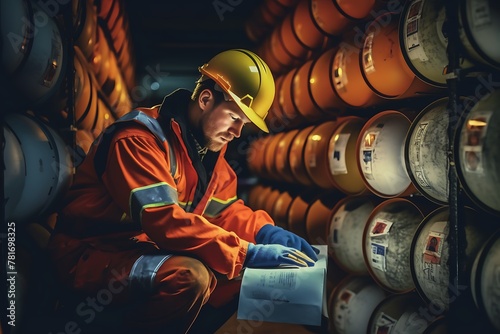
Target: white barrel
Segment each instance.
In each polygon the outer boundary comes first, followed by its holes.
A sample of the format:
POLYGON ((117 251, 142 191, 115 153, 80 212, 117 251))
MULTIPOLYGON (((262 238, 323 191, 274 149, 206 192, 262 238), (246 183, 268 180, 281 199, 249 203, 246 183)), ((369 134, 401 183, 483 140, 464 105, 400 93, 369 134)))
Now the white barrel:
POLYGON ((11 220, 14 211, 22 195, 22 191, 25 183, 26 165, 21 146, 21 144, 16 136, 9 127, 4 125, 3 129, 4 141, 3 157, 4 167, 4 220, 7 221, 11 220))
MULTIPOLYGON (((470 289, 460 290, 456 287, 450 288, 449 246, 448 236, 449 232, 449 207, 442 206, 428 214, 422 221, 417 230, 411 244, 410 268, 414 279, 416 288, 420 296, 435 310, 439 310, 443 312, 448 309, 450 301, 458 298, 454 293, 450 295, 449 291, 455 289, 455 294, 460 293, 460 298, 472 298, 470 289)), ((498 227, 479 212, 468 207, 463 207, 463 219, 466 241, 465 255, 463 259, 465 267, 466 285, 470 286, 469 279, 473 263, 481 247, 498 227)))
POLYGON ((385 291, 378 286, 369 276, 348 276, 342 280, 332 292, 329 298, 328 305, 329 320, 334 333, 343 334, 354 334, 367 333, 369 320, 375 308, 386 296, 385 291))
POLYGON ((10 219, 18 221, 25 221, 45 212, 68 189, 72 179, 73 169, 73 163, 68 149, 65 143, 55 130, 36 118, 27 114, 15 113, 10 113, 5 116, 5 121, 19 140, 26 165, 26 172, 24 186, 21 197, 10 219))
POLYGON ((471 199, 475 202, 483 209, 496 215, 500 215, 500 104, 500 91, 496 91, 484 97, 475 104, 465 118, 459 129, 455 135, 455 148, 458 149, 455 153, 455 161, 458 161, 457 166, 457 171, 464 189, 471 199))
POLYGON ((411 123, 410 119, 402 112, 395 110, 386 110, 376 114, 369 119, 362 128, 357 140, 356 149, 358 157, 358 165, 362 178, 368 189, 378 196, 388 198, 399 196, 404 196, 417 192, 408 175, 404 158, 404 141, 411 123))
POLYGON ((437 100, 431 103, 421 110, 410 126, 406 137, 404 150, 405 164, 409 176, 413 183, 420 193, 429 199, 441 205, 448 204, 448 146, 449 144, 447 132, 449 121, 448 111, 447 107, 449 98, 445 97, 437 100))
POLYGON ((6 73, 11 74, 16 71, 26 57, 26 53, 29 52, 33 38, 29 37, 32 33, 29 26, 33 26, 32 16, 30 14, 31 9, 26 0, 2 0, 0 3, 0 28, 2 44, 2 53, 1 62, 3 69, 6 73))
POLYGON ((369 216, 376 205, 376 200, 369 196, 349 196, 340 200, 333 209, 329 218, 328 233, 329 256, 344 270, 352 274, 363 275, 368 275, 368 269, 364 260, 363 251, 363 232, 368 221, 369 216))
POLYGON ((427 315, 422 314, 422 309, 426 306, 418 295, 414 292, 402 294, 394 294, 389 296, 380 302, 372 314, 369 323, 368 334, 390 333, 409 334, 422 334, 428 326, 430 322, 427 315))
MULTIPOLYGON (((443 26, 446 17, 444 0, 413 0, 406 2, 400 21, 400 31, 401 47, 407 63, 414 73, 424 81, 430 84, 442 87, 446 86, 445 68, 448 64, 447 47, 447 39, 443 33, 443 26)), ((471 66, 471 62, 463 61, 461 67, 466 68, 471 66)))
POLYGON ((392 198, 384 201, 375 207, 370 216, 364 230, 363 236, 364 242, 363 249, 366 265, 372 277, 378 283, 385 289, 393 293, 403 293, 411 291, 415 288, 410 268, 410 249, 408 246, 413 239, 415 233, 424 216, 417 206, 409 200, 402 198, 392 198))
POLYGON ((482 63, 500 70, 500 43, 492 42, 498 40, 498 33, 500 30, 500 6, 498 0, 482 0, 478 1, 466 0, 461 0, 459 12, 459 24, 463 28, 459 30, 460 34, 460 40, 468 56, 475 61, 482 63))
POLYGON ((59 28, 54 19, 50 17, 37 6, 35 2, 30 2, 33 10, 33 24, 31 33, 28 36, 31 44, 25 58, 22 63, 12 75, 12 82, 15 88, 19 92, 20 98, 19 103, 30 105, 37 105, 47 100, 56 91, 65 73, 64 68, 66 64, 65 53, 59 28))
POLYGON ((475 259, 471 272, 471 288, 474 301, 479 310, 483 312, 497 331, 500 331, 500 287, 498 283, 500 268, 500 233, 496 231, 483 246, 475 259))

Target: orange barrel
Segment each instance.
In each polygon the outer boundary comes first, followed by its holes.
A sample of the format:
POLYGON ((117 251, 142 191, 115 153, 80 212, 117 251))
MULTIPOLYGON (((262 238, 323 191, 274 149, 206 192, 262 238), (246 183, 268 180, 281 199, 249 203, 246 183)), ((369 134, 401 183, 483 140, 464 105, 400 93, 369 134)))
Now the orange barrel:
POLYGON ((367 18, 374 6, 377 0, 309 0, 309 3, 314 21, 320 30, 327 35, 339 35, 345 31, 348 27, 352 25, 357 21, 367 18))
POLYGON ((483 209, 496 215, 500 215, 500 151, 499 147, 500 139, 500 117, 499 113, 500 105, 500 91, 495 91, 479 100, 472 108, 468 114, 463 118, 455 135, 455 160, 457 162, 457 173, 464 189, 471 199, 475 202, 483 209))
POLYGON ((274 220, 276 225, 288 230, 288 211, 293 199, 296 195, 290 191, 283 191, 276 199, 273 206, 271 214, 274 220))
POLYGON ((272 73, 276 76, 281 75, 284 69, 283 65, 277 60, 272 52, 270 42, 271 42, 269 38, 266 38, 258 47, 257 52, 268 65, 271 70, 272 73))
POLYGON ((26 58, 26 52, 28 52, 33 42, 33 32, 30 28, 34 28, 33 18, 30 14, 31 9, 29 4, 30 2, 26 0, 4 0, 0 2, 0 13, 2 49, 1 58, 2 69, 8 74, 14 73, 26 58))
POLYGON ((75 46, 74 68, 75 66, 75 81, 74 88, 75 92, 74 99, 75 104, 74 108, 75 116, 75 120, 77 128, 91 130, 96 126, 97 119, 98 97, 97 88, 92 78, 86 62, 84 56, 79 49, 75 46))
POLYGON ((342 42, 335 55, 331 72, 332 76, 333 86, 340 99, 348 105, 354 107, 365 107, 374 105, 383 101, 383 98, 378 96, 367 84, 363 76, 361 66, 359 60, 361 49, 357 47, 352 46, 345 42, 342 42))
POLYGON ((261 190, 258 195, 254 202, 254 206, 252 208, 255 210, 263 210, 266 199, 274 189, 274 188, 268 185, 265 185, 261 190))
POLYGON ((329 222, 329 218, 333 209, 340 199, 345 195, 337 191, 329 191, 318 198, 311 204, 307 212, 305 226, 306 224, 306 232, 308 237, 307 239, 310 244, 327 245, 329 222))
MULTIPOLYGON (((55 20, 47 15, 35 2, 30 1, 26 3, 32 8, 32 14, 22 18, 17 18, 22 20, 26 30, 30 30, 26 36, 27 40, 17 42, 22 44, 20 47, 24 56, 20 64, 11 74, 11 78, 10 82, 19 94, 19 104, 31 106, 39 105, 46 101, 57 91, 64 77, 66 66, 66 56, 60 31, 55 20), (31 31, 30 27, 35 30, 31 31), (30 21, 26 24, 26 20, 30 21)), ((8 40, 3 49, 12 48, 12 40, 8 40)), ((9 33, 8 38, 14 38, 9 33)), ((31 13, 30 8, 27 13, 31 13)))
POLYGON ((264 162, 265 156, 262 152, 262 148, 266 148, 267 142, 271 139, 271 135, 265 135, 262 137, 260 137, 252 141, 247 152, 247 163, 251 172, 252 172, 258 176, 264 176, 264 170, 265 166, 264 162))
POLYGON ((329 256, 344 270, 352 274, 361 275, 368 275, 368 269, 363 258, 363 232, 368 221, 369 216, 376 205, 377 199, 370 196, 347 196, 339 201, 331 211, 327 227, 329 256))
POLYGON ((363 48, 361 54, 362 72, 367 83, 376 93, 385 98, 394 98, 399 99, 413 96, 417 94, 429 93, 438 91, 438 87, 429 84, 423 81, 415 75, 407 64, 400 46, 400 41, 399 37, 400 33, 398 26, 399 14, 387 12, 376 17, 367 28, 365 34, 363 48))
POLYGON ((305 119, 298 111, 293 99, 292 91, 293 79, 298 69, 299 68, 295 68, 285 74, 282 82, 280 91, 278 93, 279 104, 283 113, 284 118, 283 122, 289 126, 287 127, 293 127, 298 124, 305 123, 305 119))
MULTIPOLYGON (((449 295, 449 289, 449 277, 450 273, 448 236, 449 232, 449 206, 442 206, 428 214, 422 221, 417 229, 411 244, 410 267, 417 291, 424 301, 430 304, 434 309, 447 310, 450 302, 456 299, 458 295, 449 295)), ((472 265, 481 247, 499 226, 492 223, 492 219, 469 207, 463 207, 463 221, 465 229, 465 236, 467 243, 463 259, 464 269, 465 285, 470 286, 470 277, 472 265)), ((462 290, 458 287, 454 287, 456 293, 460 294, 460 298, 472 298, 470 289, 462 290)))
POLYGON ((296 36, 301 43, 311 50, 316 50, 325 47, 328 40, 328 37, 318 28, 313 19, 312 12, 308 1, 299 1, 297 5, 294 10, 292 18, 293 28, 296 36))
POLYGON ((395 110, 385 110, 374 115, 368 120, 361 131, 357 142, 356 149, 358 160, 358 166, 364 182, 367 188, 375 194, 381 197, 387 198, 401 196, 406 196, 416 192, 416 188, 413 185, 408 175, 405 164, 404 155, 404 143, 407 132, 411 124, 410 119, 402 112, 395 110))
POLYGON ((418 295, 412 292, 403 294, 390 295, 383 300, 377 305, 370 318, 368 326, 368 334, 376 334, 383 333, 387 329, 393 333, 418 334, 423 333, 430 323, 433 318, 422 314, 422 310, 425 310, 426 306, 418 295))
POLYGON ((88 153, 90 149, 95 138, 91 131, 83 129, 78 129, 76 132, 76 146, 82 151, 80 152, 77 151, 77 154, 81 153, 82 157, 88 153))
POLYGON ((67 145, 55 130, 40 120, 28 114, 18 113, 9 113, 4 115, 6 124, 17 138, 21 146, 25 164, 24 186, 16 207, 8 219, 23 222, 45 213, 68 189, 72 180, 73 164, 67 145))
POLYGON ((264 156, 264 161, 267 178, 274 180, 280 180, 280 176, 277 171, 276 164, 276 153, 278 144, 280 140, 284 135, 283 131, 270 136, 272 137, 267 144, 263 151, 264 156))
POLYGON ((334 333, 343 334, 354 334, 367 333, 369 321, 371 316, 378 304, 386 298, 387 294, 368 276, 347 276, 334 289, 329 297, 328 304, 328 310, 330 326, 334 333))
POLYGON ((94 47, 94 51, 92 60, 91 64, 97 80, 101 88, 104 84, 111 71, 110 52, 109 45, 104 33, 103 29, 98 24, 97 31, 97 39, 94 47))
POLYGON ((316 126, 312 125, 302 129, 297 133, 292 142, 290 146, 289 153, 290 170, 295 180, 299 183, 303 185, 313 185, 314 183, 307 172, 305 158, 304 160, 305 152, 305 146, 309 136, 316 126))
MULTIPOLYGON (((347 116, 337 119, 335 129, 333 133, 328 139, 328 146, 323 149, 322 157, 318 156, 317 160, 321 162, 320 158, 325 159, 322 161, 327 161, 328 171, 323 170, 323 175, 329 175, 331 181, 338 190, 350 195, 362 194, 367 190, 358 167, 355 147, 359 134, 364 124, 364 119, 354 116, 347 116)), ((312 170, 311 159, 305 159, 310 176, 315 176, 317 183, 321 182, 325 183, 325 180, 320 181, 316 178, 322 169, 312 170)), ((324 168, 324 163, 317 163, 316 165, 324 168)), ((306 146, 306 153, 308 148, 306 146)))
POLYGON ((307 240, 306 220, 307 212, 309 208, 320 195, 315 191, 308 191, 295 197, 290 205, 288 215, 288 223, 287 225, 289 230, 307 240))
POLYGON ((282 131, 287 128, 288 124, 286 123, 286 119, 284 119, 283 112, 279 103, 279 91, 281 90, 281 86, 284 76, 278 76, 275 80, 275 94, 272 105, 269 110, 268 115, 265 120, 267 125, 271 132, 277 132, 282 131))
POLYGON ((95 137, 99 136, 103 130, 113 123, 115 119, 109 108, 101 98, 98 98, 97 105, 96 119, 96 123, 92 131, 95 137))
POLYGON ((322 123, 314 127, 308 135, 304 145, 303 159, 307 173, 315 185, 327 189, 335 189, 335 184, 332 180, 330 169, 330 160, 333 160, 333 151, 330 151, 330 142, 333 141, 333 135, 339 122, 331 120, 322 123))
POLYGON ((91 59, 97 36, 97 13, 92 0, 83 0, 85 1, 72 0, 73 20, 73 25, 74 33, 73 31, 74 44, 78 46, 82 51, 86 59, 91 59))
POLYGON ((305 145, 304 154, 305 167, 309 176, 317 186, 328 189, 336 188, 348 194, 360 194, 366 190, 357 166, 355 147, 358 135, 364 123, 363 119, 355 116, 347 116, 338 119, 337 121, 327 121, 314 127, 309 134, 305 145))
POLYGON ((424 215, 415 204, 408 200, 403 198, 393 198, 384 201, 374 208, 365 227, 363 234, 363 252, 366 265, 371 275, 378 284, 391 293, 403 293, 411 291, 415 288, 410 269, 410 250, 408 246, 411 242, 418 226, 424 217, 424 215))
POLYGON ((481 313, 485 314, 496 331, 500 331, 500 310, 498 306, 500 303, 500 292, 498 286, 498 268, 500 268, 500 231, 495 232, 481 248, 475 259, 471 272, 471 287, 474 303, 481 313))
POLYGON ((293 12, 286 15, 279 27, 283 45, 288 52, 295 58, 299 60, 303 60, 309 58, 312 52, 301 42, 296 34, 296 31, 294 30, 293 21, 294 12, 293 12))
POLYGON ((277 174, 280 180, 290 183, 294 183, 295 180, 291 171, 289 156, 290 148, 295 136, 299 133, 299 129, 294 129, 284 133, 277 145, 275 155, 275 165, 277 174))
POLYGON ((429 199, 441 205, 448 203, 448 138, 447 134, 448 124, 448 112, 447 110, 448 98, 441 98, 431 103, 418 113, 417 117, 413 120, 406 136, 404 152, 405 163, 408 174, 413 183, 420 193, 429 199))
POLYGON ((299 113, 309 122, 314 122, 320 120, 325 114, 315 102, 312 97, 310 89, 310 77, 313 64, 313 60, 308 60, 297 69, 292 81, 292 97, 298 113, 299 113))
POLYGON ((496 69, 500 69, 500 48, 498 43, 491 43, 498 38, 498 33, 500 30, 500 8, 497 1, 493 0, 480 1, 482 2, 466 1, 460 1, 460 10, 459 14, 460 30, 460 37, 461 43, 469 57, 474 60, 492 67, 496 69), (477 13, 482 13, 479 18, 477 13))
POLYGON ((273 212, 273 208, 277 199, 280 195, 283 192, 279 189, 276 188, 271 190, 262 203, 262 209, 265 211, 274 219, 273 215, 272 217, 273 212))
POLYGON ((313 63, 308 82, 309 84, 309 91, 312 99, 322 112, 322 116, 335 115, 340 114, 342 110, 346 107, 345 103, 340 99, 335 90, 334 86, 332 64, 333 66, 334 57, 337 52, 337 48, 330 48, 319 56, 313 63))
POLYGON ((4 173, 4 186, 3 190, 4 200, 4 221, 6 222, 11 220, 16 209, 16 207, 20 199, 21 199, 26 177, 26 165, 20 140, 9 126, 5 122, 3 125, 4 146, 3 151, 4 173))
POLYGON ((248 196, 247 203, 249 207, 255 210, 257 209, 256 205, 258 200, 260 197, 262 192, 267 186, 263 184, 258 183, 251 187, 249 191, 248 192, 248 196))
POLYGON ((283 69, 288 69, 298 64, 297 63, 298 59, 293 56, 286 48, 284 44, 283 40, 281 36, 281 30, 279 26, 276 26, 271 33, 269 39, 268 46, 270 49, 270 54, 273 55, 276 60, 281 65, 283 69))

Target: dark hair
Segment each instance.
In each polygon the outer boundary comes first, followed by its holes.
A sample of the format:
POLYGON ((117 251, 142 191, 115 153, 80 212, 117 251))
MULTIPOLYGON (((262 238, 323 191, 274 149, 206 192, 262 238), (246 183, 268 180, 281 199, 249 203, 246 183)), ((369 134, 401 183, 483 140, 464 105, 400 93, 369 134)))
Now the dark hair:
POLYGON ((206 79, 202 81, 198 81, 195 87, 191 96, 192 101, 196 101, 203 90, 208 89, 213 93, 215 105, 217 105, 222 102, 225 101, 223 93, 215 89, 215 84, 217 83, 211 79, 206 79))

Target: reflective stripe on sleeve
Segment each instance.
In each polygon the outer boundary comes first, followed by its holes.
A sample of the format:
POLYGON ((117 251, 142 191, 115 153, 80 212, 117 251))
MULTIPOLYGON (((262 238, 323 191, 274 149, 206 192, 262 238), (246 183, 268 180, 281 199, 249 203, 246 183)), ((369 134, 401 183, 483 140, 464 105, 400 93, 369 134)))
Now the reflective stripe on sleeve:
POLYGON ((204 213, 206 215, 210 217, 215 217, 221 213, 222 211, 233 203, 238 200, 237 196, 232 197, 232 198, 225 200, 214 198, 211 199, 204 213))
POLYGON ((137 188, 131 191, 129 202, 130 210, 130 214, 134 221, 140 223, 142 211, 147 208, 152 207, 167 206, 165 205, 177 204, 178 199, 176 190, 165 182, 161 182, 159 183, 137 188))

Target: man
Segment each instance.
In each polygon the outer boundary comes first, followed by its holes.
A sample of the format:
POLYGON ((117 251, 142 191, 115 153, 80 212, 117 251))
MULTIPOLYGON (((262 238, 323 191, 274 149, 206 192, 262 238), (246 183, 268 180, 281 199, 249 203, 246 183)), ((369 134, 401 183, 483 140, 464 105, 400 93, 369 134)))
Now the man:
MULTIPOLYGON (((269 68, 259 56, 247 50, 235 49, 221 52, 200 68, 201 75, 193 92, 178 90, 167 96, 161 105, 150 108, 140 108, 130 112, 105 130, 78 169, 74 181, 58 217, 57 231, 51 239, 50 248, 59 279, 73 292, 86 296, 106 295, 109 305, 98 305, 103 312, 112 309, 115 304, 128 306, 123 327, 138 333, 186 333, 201 311, 223 309, 223 305, 233 305, 238 292, 242 270, 246 267, 273 267, 282 264, 312 266, 317 259, 316 251, 303 239, 274 225, 269 215, 263 211, 253 211, 236 197, 237 177, 224 158, 228 142, 240 136, 244 125, 251 122, 264 131, 269 131, 264 120, 275 94, 274 80, 269 68)), ((197 324, 193 326, 209 333, 214 330, 197 324)), ((94 319, 87 315, 82 321, 89 323, 94 319)), ((225 320, 234 312, 233 308, 224 315, 225 320)), ((215 320, 215 327, 222 325, 215 320)))

